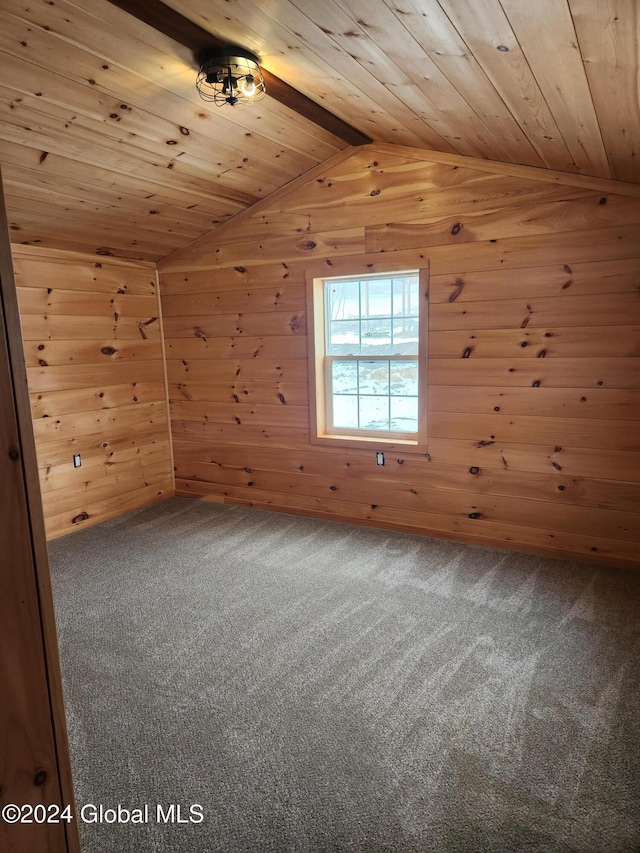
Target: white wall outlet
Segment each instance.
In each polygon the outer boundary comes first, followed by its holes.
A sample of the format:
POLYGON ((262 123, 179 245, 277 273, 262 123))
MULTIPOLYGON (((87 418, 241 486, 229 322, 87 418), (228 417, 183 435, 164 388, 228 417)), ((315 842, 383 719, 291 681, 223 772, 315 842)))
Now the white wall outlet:
POLYGON ((384 454, 382 451, 377 451, 376 454, 376 464, 379 466, 383 466, 385 465, 384 454))
POLYGON ((73 454, 73 464, 74 468, 78 468, 81 467, 81 457, 80 453, 75 453, 77 454, 73 454))

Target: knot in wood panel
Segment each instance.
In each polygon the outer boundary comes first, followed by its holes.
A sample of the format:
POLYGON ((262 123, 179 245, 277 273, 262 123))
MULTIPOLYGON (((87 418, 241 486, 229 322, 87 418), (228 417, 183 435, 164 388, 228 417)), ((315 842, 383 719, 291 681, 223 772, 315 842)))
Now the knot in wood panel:
POLYGON ((137 323, 138 329, 142 338, 146 340, 147 336, 145 329, 148 326, 158 321, 158 317, 152 317, 145 321, 140 321, 137 323))
POLYGON ((464 282, 461 278, 457 278, 454 283, 455 288, 449 296, 448 298, 448 302, 452 302, 456 300, 460 295, 464 287, 464 282))

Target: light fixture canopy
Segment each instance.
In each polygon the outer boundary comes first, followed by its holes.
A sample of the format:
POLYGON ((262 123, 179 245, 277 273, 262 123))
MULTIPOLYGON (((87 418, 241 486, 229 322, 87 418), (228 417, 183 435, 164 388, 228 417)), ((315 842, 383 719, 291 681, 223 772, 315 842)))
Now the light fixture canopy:
POLYGON ((196 87, 201 98, 208 102, 212 102, 217 106, 255 103, 263 98, 266 93, 266 85, 259 63, 258 56, 242 48, 230 47, 223 50, 212 50, 203 54, 196 82, 196 87))

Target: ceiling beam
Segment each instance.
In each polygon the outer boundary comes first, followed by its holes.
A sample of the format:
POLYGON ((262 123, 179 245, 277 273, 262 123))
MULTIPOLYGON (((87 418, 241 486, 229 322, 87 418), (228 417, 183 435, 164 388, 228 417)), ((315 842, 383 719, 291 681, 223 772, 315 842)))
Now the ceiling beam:
MULTIPOLYGON (((217 37, 158 0, 109 0, 112 4, 134 16, 141 21, 192 51, 196 60, 204 50, 215 48, 226 48, 229 44, 217 37)), ((262 67, 267 94, 301 116, 353 146, 371 143, 370 138, 262 67)))

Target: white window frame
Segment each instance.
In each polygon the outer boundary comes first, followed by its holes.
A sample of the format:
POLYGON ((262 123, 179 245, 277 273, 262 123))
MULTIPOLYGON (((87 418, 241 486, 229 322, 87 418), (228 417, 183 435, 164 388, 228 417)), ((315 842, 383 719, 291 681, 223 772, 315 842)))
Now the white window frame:
POLYGON ((332 260, 331 275, 326 275, 326 266, 321 275, 314 275, 312 269, 307 276, 307 299, 309 318, 309 364, 311 425, 310 442, 317 444, 340 446, 360 446, 370 448, 375 445, 389 450, 395 446, 420 450, 426 448, 427 337, 428 310, 428 267, 421 256, 419 265, 399 267, 377 262, 373 271, 370 264, 363 264, 362 259, 350 258, 332 260), (382 361, 387 362, 412 360, 413 356, 390 355, 380 356, 362 356, 328 355, 326 351, 327 339, 325 281, 351 279, 361 281, 400 276, 418 274, 419 293, 419 345, 416 359, 418 364, 418 428, 416 433, 359 429, 346 429, 332 427, 332 405, 330 373, 332 361, 382 361))

